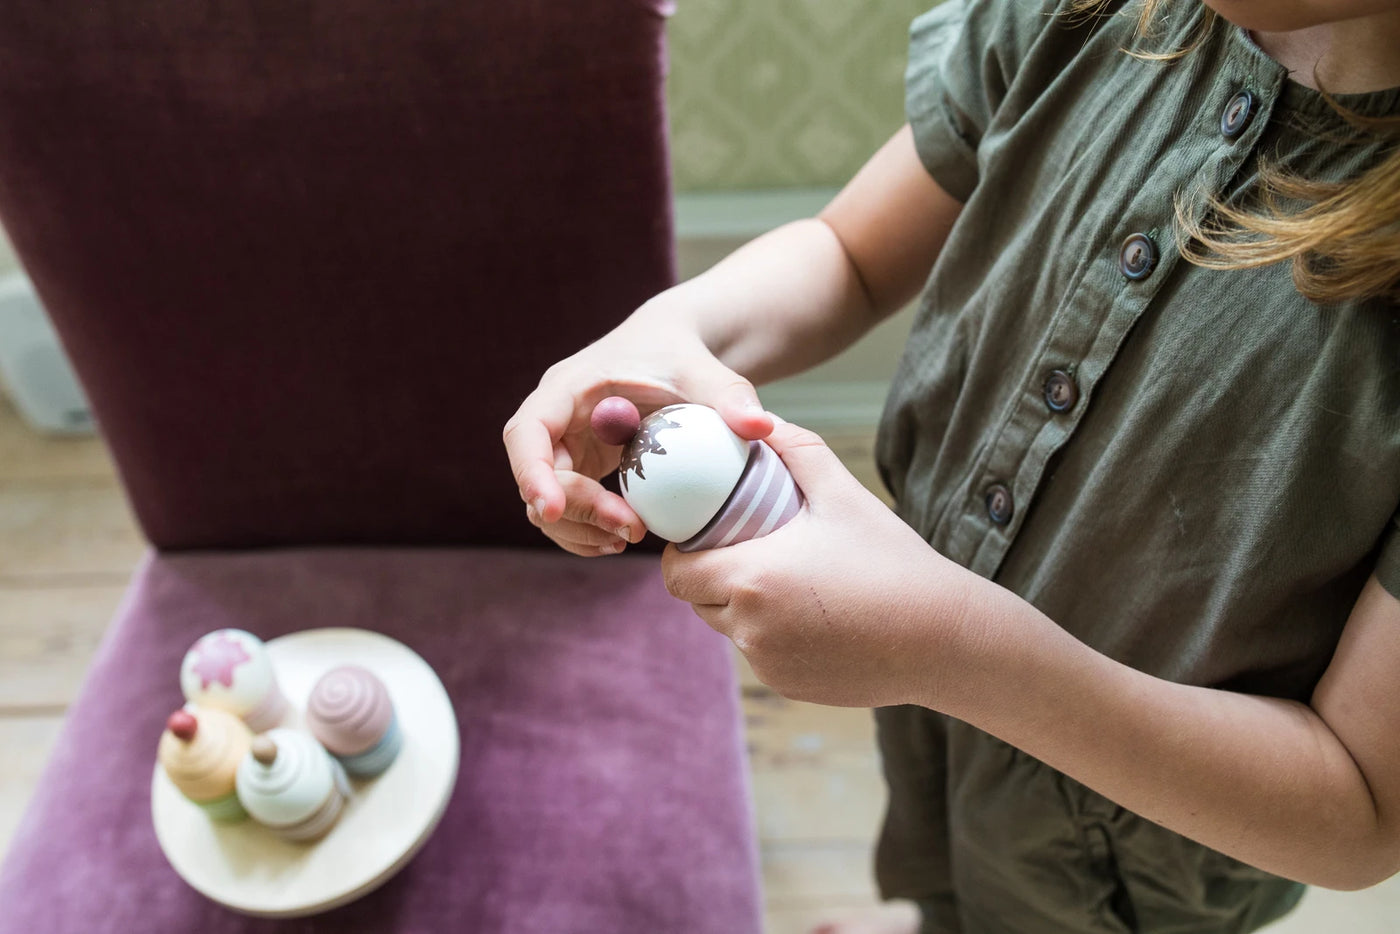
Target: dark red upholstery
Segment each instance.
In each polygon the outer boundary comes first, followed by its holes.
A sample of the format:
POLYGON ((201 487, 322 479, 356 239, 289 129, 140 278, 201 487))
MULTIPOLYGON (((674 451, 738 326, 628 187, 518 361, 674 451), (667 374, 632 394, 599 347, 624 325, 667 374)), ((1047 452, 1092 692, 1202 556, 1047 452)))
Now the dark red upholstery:
POLYGON ((649 556, 589 562, 560 553, 514 549, 318 549, 158 557, 141 570, 92 671, 0 873, 0 934, 689 934, 757 934, 759 907, 753 842, 727 643, 666 592, 649 556), (181 700, 175 677, 185 647, 203 632, 229 625, 250 628, 268 639, 301 628, 335 625, 381 629, 428 658, 449 687, 461 730, 462 761, 452 799, 435 835, 404 870, 371 894, 329 913, 282 923, 248 918, 214 905, 183 883, 165 861, 152 830, 149 802, 155 740, 167 715, 181 700))
POLYGON ((317 0, 305 3, 178 0, 16 0, 0 5, 0 216, 81 374, 147 535, 160 548, 359 542, 545 544, 524 517, 498 436, 506 419, 549 364, 584 345, 672 280, 673 268, 662 89, 664 4, 639 0, 468 2, 317 0))
POLYGON ((68 719, 0 872, 0 934, 244 934, 275 931, 383 934, 757 934, 758 872, 730 645, 665 592, 655 555, 590 561, 559 553, 525 519, 499 436, 505 421, 549 364, 586 344, 673 278, 662 90, 664 4, 638 1, 288 0, 14 0, 0 5, 0 214, 79 371, 155 553, 139 571, 68 719), (234 625, 269 639, 297 629, 343 625, 384 631, 414 648, 439 672, 458 712, 462 755, 457 784, 438 832, 402 872, 360 901, 312 918, 277 923, 240 916, 200 897, 165 862, 149 823, 151 771, 164 717, 178 703, 178 658, 200 633, 234 625))

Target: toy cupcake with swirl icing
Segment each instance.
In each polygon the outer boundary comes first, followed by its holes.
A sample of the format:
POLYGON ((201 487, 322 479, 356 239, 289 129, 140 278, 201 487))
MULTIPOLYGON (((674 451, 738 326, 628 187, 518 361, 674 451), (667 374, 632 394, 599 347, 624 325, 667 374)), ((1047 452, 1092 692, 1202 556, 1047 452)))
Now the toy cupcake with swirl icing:
POLYGON ((279 724, 287 712, 288 704, 278 685, 264 645, 255 635, 239 629, 220 629, 202 636, 185 655, 180 672, 181 687, 187 700, 202 707, 216 707, 241 717, 255 733, 263 732, 279 724))
POLYGON ((763 441, 746 441, 730 430, 716 410, 696 403, 666 406, 642 419, 633 403, 619 396, 602 400, 591 413, 591 428, 603 442, 623 446, 619 475, 622 496, 653 532, 687 552, 729 545, 763 536, 791 520, 801 508, 802 496, 778 454, 763 441))
POLYGON ((331 754, 337 758, 351 776, 358 778, 372 778, 384 772, 395 759, 402 745, 402 733, 388 692, 381 680, 368 670, 360 666, 348 665, 333 669, 322 676, 313 688, 307 705, 307 725, 313 734, 331 754))
POLYGON ((236 776, 238 768, 249 749, 252 736, 247 726, 231 713, 214 708, 196 708, 173 712, 158 745, 158 760, 173 784, 187 798, 200 806, 212 819, 229 822, 245 819, 246 813, 236 794, 236 776))
POLYGON ((310 735, 298 731, 278 728, 253 738, 249 750, 238 767, 236 785, 238 799, 251 817, 285 839, 296 842, 311 842, 321 838, 332 829, 344 809, 349 792, 343 769, 310 735))

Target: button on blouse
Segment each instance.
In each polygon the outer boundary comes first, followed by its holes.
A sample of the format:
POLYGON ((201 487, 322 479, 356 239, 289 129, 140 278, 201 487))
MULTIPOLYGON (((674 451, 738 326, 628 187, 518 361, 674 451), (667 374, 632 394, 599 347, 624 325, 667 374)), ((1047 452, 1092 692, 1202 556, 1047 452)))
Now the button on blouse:
POLYGON ((1250 91, 1242 89, 1235 94, 1227 104, 1222 113, 1220 123, 1221 133, 1227 138, 1232 139, 1238 136, 1248 124, 1253 112, 1254 98, 1250 91))
POLYGON ((1123 275, 1132 280, 1140 280, 1150 275, 1157 262, 1157 249, 1151 238, 1142 233, 1134 233, 1125 240, 1120 250, 1120 267, 1123 275))
POLYGON ((987 490, 985 496, 985 503, 989 519, 998 525, 1005 525, 1009 523, 1014 513, 1014 502, 1010 489, 1003 484, 998 483, 990 486, 987 490))
POLYGON ((1050 373, 1043 386, 1043 395, 1046 405, 1052 412, 1061 413, 1071 410, 1078 400, 1079 392, 1075 380, 1066 371, 1057 369, 1050 373))

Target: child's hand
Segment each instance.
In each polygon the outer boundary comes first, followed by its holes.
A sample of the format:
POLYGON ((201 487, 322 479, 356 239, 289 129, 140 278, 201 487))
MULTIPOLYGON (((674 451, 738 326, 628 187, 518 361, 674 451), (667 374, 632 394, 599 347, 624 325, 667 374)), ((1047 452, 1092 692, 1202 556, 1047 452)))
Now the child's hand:
POLYGON ((617 467, 621 448, 602 443, 588 425, 593 407, 606 396, 619 395, 631 399, 644 414, 663 405, 684 401, 704 403, 718 410, 732 429, 747 439, 763 438, 771 429, 771 419, 760 406, 752 384, 719 362, 690 329, 664 315, 646 313, 646 308, 599 341, 550 368, 504 428, 504 442, 529 520, 565 550, 587 557, 614 554, 646 534, 643 522, 621 497, 607 490, 598 481, 617 467))
POLYGON ((663 560, 667 585, 672 594, 695 605, 696 612, 712 627, 729 637, 747 657, 758 678, 788 698, 839 706, 879 706, 902 703, 932 703, 963 628, 964 606, 969 587, 981 579, 938 554, 851 475, 816 434, 781 422, 767 441, 781 455, 807 500, 801 512, 788 524, 765 537, 732 546, 687 554, 668 547, 663 560))

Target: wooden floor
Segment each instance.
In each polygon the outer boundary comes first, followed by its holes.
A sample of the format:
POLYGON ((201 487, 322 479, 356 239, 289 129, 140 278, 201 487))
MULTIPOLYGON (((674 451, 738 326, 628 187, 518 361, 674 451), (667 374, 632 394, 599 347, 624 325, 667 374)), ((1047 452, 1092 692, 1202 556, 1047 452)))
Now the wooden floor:
MULTIPOLYGON (((144 549, 103 446, 98 441, 44 439, 27 430, 4 397, 0 397, 0 855, 4 852, 89 661, 144 549)), ((760 684, 736 654, 741 670, 766 897, 767 934, 800 934, 820 922, 870 913, 877 904, 870 875, 870 846, 883 804, 869 711, 819 707, 786 701, 760 684)), ((1274 934, 1378 934, 1400 930, 1400 882, 1395 881, 1358 895, 1312 892, 1292 918, 1273 929, 1274 934)), ((873 485, 868 434, 828 439, 854 473, 873 485)))

